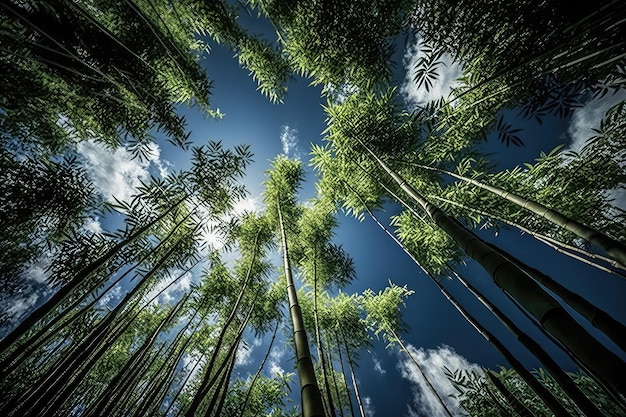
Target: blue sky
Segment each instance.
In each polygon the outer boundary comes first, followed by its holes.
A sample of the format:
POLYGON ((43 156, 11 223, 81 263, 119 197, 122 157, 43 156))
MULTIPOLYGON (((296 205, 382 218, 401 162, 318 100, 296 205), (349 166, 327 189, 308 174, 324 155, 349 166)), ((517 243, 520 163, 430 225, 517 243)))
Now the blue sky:
MULTIPOLYGON (((222 140, 225 146, 250 143, 255 162, 248 170, 245 182, 257 207, 261 200, 263 173, 270 165, 269 161, 281 153, 307 160, 311 142, 321 144, 322 132, 326 126, 322 105, 327 101, 321 94, 321 87, 309 87, 309 81, 298 76, 289 82, 287 96, 282 104, 272 104, 256 90, 256 85, 225 47, 215 46, 203 64, 214 83, 212 105, 226 115, 221 121, 209 119, 194 109, 179 108, 187 119, 193 145, 200 145, 208 140, 222 140)), ((361 223, 352 218, 341 216, 335 241, 342 244, 355 260, 358 278, 345 292, 360 292, 367 288, 382 290, 390 279, 397 285, 406 285, 416 292, 408 300, 404 316, 411 330, 403 337, 431 373, 437 387, 447 390, 440 365, 466 367, 508 365, 444 298, 435 287, 373 221, 367 218, 361 223)), ((357 372, 363 395, 368 398, 370 410, 375 416, 410 415, 438 415, 437 411, 429 408, 429 395, 419 393, 419 378, 398 349, 385 349, 384 343, 376 341, 371 352, 362 351, 357 372)), ((603 306, 619 320, 626 322, 626 308, 621 300, 626 289, 623 280, 606 275, 567 258, 514 231, 500 233, 496 238, 492 231, 482 231, 481 236, 497 244, 603 306)), ((160 140, 151 160, 142 162, 130 159, 123 149, 108 153, 93 142, 81 143, 78 149, 92 178, 105 197, 129 198, 138 180, 147 178, 148 174, 188 168, 189 155, 160 140)), ((547 152, 559 144, 575 142, 598 120, 597 108, 611 103, 605 102, 577 112, 572 121, 552 119, 540 126, 535 122, 522 122, 525 148, 508 148, 492 140, 484 147, 504 169, 522 162, 530 162, 542 150, 547 152)), ((529 368, 539 364, 518 346, 511 337, 454 283, 447 286, 510 347, 529 368)), ((416 53, 411 44, 406 51, 401 43, 396 54, 396 81, 403 84, 402 91, 409 107, 429 98, 406 82, 405 63, 410 63, 416 53)), ((476 285, 495 297, 511 317, 520 317, 497 293, 486 274, 470 262, 462 270, 476 285)), ((265 345, 249 338, 249 357, 235 370, 243 375, 249 370, 253 372, 265 351, 265 345)), ((274 353, 272 366, 293 372, 289 354, 274 353)), ((310 168, 301 195, 302 200, 314 197, 314 177, 310 168)), ((526 326, 570 371, 575 369, 556 348, 552 347, 533 330, 526 326)), ((450 60, 441 79, 452 81, 459 69, 450 60)), ((94 219, 84 227, 98 231, 104 219, 94 219)), ((389 206, 389 211, 380 215, 385 220, 398 209, 389 206)), ((435 93, 446 94, 446 82, 435 89, 435 93)), ((27 308, 36 301, 26 300, 15 308, 27 308)), ((254 24, 261 30, 267 29, 263 22, 254 24)), ((592 333, 602 339, 602 335, 592 329, 592 333)), ((37 279, 37 272, 33 270, 33 280, 37 279)))

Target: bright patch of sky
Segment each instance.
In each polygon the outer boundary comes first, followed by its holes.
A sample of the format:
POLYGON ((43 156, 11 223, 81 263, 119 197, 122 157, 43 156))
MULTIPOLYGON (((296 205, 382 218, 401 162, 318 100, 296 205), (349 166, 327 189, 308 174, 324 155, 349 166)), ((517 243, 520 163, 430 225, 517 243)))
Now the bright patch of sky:
POLYGON ((413 109, 417 107, 439 99, 443 97, 448 97, 453 88, 459 85, 457 80, 462 72, 461 64, 457 62, 448 54, 443 54, 440 60, 441 61, 436 70, 437 76, 433 83, 432 87, 427 89, 424 83, 418 84, 414 78, 415 69, 419 61, 424 55, 422 50, 421 39, 417 38, 414 43, 410 44, 405 51, 403 62, 406 73, 405 78, 401 86, 400 90, 407 104, 413 109))
POLYGON ((183 369, 187 374, 189 376, 185 384, 185 387, 190 387, 198 377, 202 369, 204 362, 202 354, 199 351, 195 350, 188 354, 184 354, 182 360, 183 369))
MULTIPOLYGON (((623 89, 614 94, 608 94, 601 98, 588 100, 584 106, 575 110, 571 119, 567 132, 570 140, 563 152, 569 151, 580 152, 586 144, 587 140, 595 135, 594 129, 599 129, 602 120, 609 109, 626 99, 626 90, 623 89)), ((614 205, 626 210, 626 190, 619 188, 608 192, 608 198, 613 200, 614 205)))
POLYGON ((87 232, 89 234, 93 234, 98 235, 102 234, 103 230, 101 226, 101 224, 98 217, 89 217, 87 218, 86 218, 82 226, 83 231, 87 232))
POLYGON ((281 350, 272 350, 269 357, 269 365, 268 370, 271 377, 277 376, 284 376, 285 372, 281 365, 281 361, 282 361, 285 355, 285 349, 281 350))
POLYGON ((384 375, 386 372, 385 368, 384 370, 380 361, 376 356, 377 355, 372 355, 371 357, 374 364, 374 370, 380 374, 380 375, 384 375))
POLYGON ((247 213, 257 213, 261 211, 264 207, 261 201, 261 197, 250 197, 239 201, 235 204, 233 209, 236 215, 241 216, 247 213))
MULTIPOLYGON (((0 303, 3 307, 2 311, 6 314, 9 326, 3 325, 2 332, 7 331, 21 320, 21 318, 48 297, 52 290, 48 282, 48 275, 46 270, 50 264, 53 255, 49 252, 43 252, 37 260, 25 268, 20 274, 18 278, 23 283, 23 287, 20 293, 14 296, 0 298, 0 303)), ((0 332, 0 338, 4 335, 0 332)))
POLYGON ((106 308, 107 306, 112 307, 112 304, 116 304, 114 300, 118 300, 121 296, 122 288, 120 285, 116 285, 114 288, 106 292, 100 299, 97 304, 99 308, 106 308))
MULTIPOLYGON (((458 401, 455 397, 458 393, 444 373, 444 366, 453 371, 460 369, 471 371, 481 371, 480 366, 469 362, 452 348, 444 345, 436 349, 417 349, 409 344, 406 348, 415 359, 430 382, 437 391, 453 415, 461 416, 465 414, 459 406, 458 401)), ((410 381, 413 386, 413 403, 408 405, 409 411, 409 416, 414 417, 424 416, 441 417, 447 416, 441 405, 424 380, 416 366, 405 353, 400 353, 400 360, 397 365, 402 377, 410 381)))
POLYGON ((252 342, 252 344, 245 343, 241 343, 238 348, 236 353, 236 357, 235 366, 246 366, 251 364, 254 359, 252 355, 254 349, 262 344, 262 339, 256 337, 252 342))
POLYGON ((37 302, 39 298, 39 293, 33 293, 24 297, 18 297, 11 299, 8 303, 8 307, 4 309, 7 316, 13 320, 18 320, 25 312, 29 311, 34 307, 37 302))
POLYGON ((114 202, 116 198, 121 201, 129 201, 136 192, 142 181, 147 181, 150 176, 150 168, 154 168, 161 176, 167 175, 167 167, 169 163, 160 159, 160 149, 158 145, 153 143, 146 145, 147 150, 145 158, 133 158, 133 154, 125 146, 112 149, 94 140, 88 140, 76 144, 76 150, 82 157, 83 164, 89 178, 105 200, 109 202, 114 202))
POLYGON ((583 107, 575 109, 567 133, 570 138, 570 142, 566 150, 570 150, 578 152, 582 149, 589 138, 595 135, 593 129, 598 129, 605 114, 610 108, 622 101, 626 100, 626 90, 623 89, 614 94, 608 94, 601 98, 588 100, 583 107))
POLYGON ((372 403, 372 401, 370 397, 363 397, 362 402, 365 416, 370 417, 374 417, 375 411, 375 409, 372 403))
POLYGON ((23 271, 21 275, 26 278, 39 284, 45 284, 47 281, 48 275, 45 270, 49 267, 53 254, 49 252, 44 252, 40 256, 37 261, 30 265, 23 271))
POLYGON ((169 271, 166 278, 160 280, 157 284, 148 294, 144 296, 144 301, 149 301, 156 297, 156 299, 152 302, 160 304, 166 303, 171 304, 176 300, 180 298, 180 293, 186 292, 191 288, 192 278, 192 274, 179 269, 174 269, 169 271))
POLYGON ((283 154, 290 158, 295 159, 300 158, 301 152, 299 145, 298 130, 287 125, 283 125, 281 128, 280 138, 282 146, 283 154))

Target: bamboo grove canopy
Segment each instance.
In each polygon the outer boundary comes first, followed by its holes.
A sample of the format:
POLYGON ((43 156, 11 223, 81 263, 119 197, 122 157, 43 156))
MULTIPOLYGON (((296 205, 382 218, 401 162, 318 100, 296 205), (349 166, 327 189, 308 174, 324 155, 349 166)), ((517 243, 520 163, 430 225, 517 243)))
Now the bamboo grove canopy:
POLYGON ((552 276, 529 259, 521 243, 511 251, 485 233, 520 231, 547 252, 556 251, 583 270, 598 271, 597 291, 619 286, 626 294, 626 214, 612 196, 626 185, 626 105, 622 95, 626 80, 626 8, 618 0, 582 1, 299 0, 290 2, 270 0, 4 0, 0 5, 0 361, 0 416, 363 416, 369 412, 357 366, 381 342, 405 355, 424 382, 424 395, 432 399, 432 415, 626 416, 626 325, 609 304, 576 289, 576 277, 552 276), (322 142, 312 143, 307 162, 277 154, 263 178, 262 210, 240 212, 236 208, 248 194, 246 172, 260 143, 228 145, 221 142, 194 143, 183 109, 193 107, 208 118, 227 118, 213 105, 215 85, 209 76, 211 48, 225 47, 269 101, 280 107, 295 79, 302 78, 323 95, 327 127, 322 142), (408 341, 419 329, 409 329, 404 309, 423 300, 408 286, 391 282, 404 272, 389 264, 382 286, 363 281, 340 225, 345 215, 376 223, 385 237, 368 245, 392 248, 410 259, 456 311, 501 355, 507 365, 497 370, 440 369, 457 394, 443 393, 408 341), (621 98, 597 120, 598 126, 577 151, 557 148, 519 166, 503 170, 484 148, 485 142, 501 142, 509 152, 525 144, 515 123, 548 123, 551 118, 569 119, 583 104, 610 97, 621 98), (78 151, 87 144, 129 153, 136 161, 151 161, 161 141, 187 153, 188 168, 145 177, 128 198, 105 198, 96 187, 78 151), (434 92, 444 68, 456 62, 461 70, 447 95, 414 105, 403 100, 393 56, 409 40, 420 48, 409 74, 415 87, 434 92), (244 376, 236 370, 253 337, 265 348, 253 373, 244 376), (267 372, 283 344, 293 372, 267 372), (513 338, 542 366, 530 371, 512 350, 513 338), (315 175, 315 199, 302 201, 304 178, 315 175), (26 295, 36 299, 22 315, 10 302, 26 295), (92 218, 106 219, 98 229, 86 227, 92 218), (576 364, 579 370, 565 369, 564 360, 576 364))

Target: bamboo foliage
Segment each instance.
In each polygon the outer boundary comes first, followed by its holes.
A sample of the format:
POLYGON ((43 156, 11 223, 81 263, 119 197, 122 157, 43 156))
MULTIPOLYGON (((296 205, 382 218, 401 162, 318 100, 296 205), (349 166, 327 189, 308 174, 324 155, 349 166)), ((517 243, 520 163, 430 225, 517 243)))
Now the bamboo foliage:
POLYGON ((443 413, 453 413, 411 353, 401 307, 412 291, 396 285, 349 295, 342 289, 357 278, 355 266, 334 232, 340 211, 363 220, 367 212, 438 286, 443 296, 499 351, 515 370, 474 374, 445 370, 458 389, 460 403, 470 415, 622 415, 625 408, 624 361, 583 327, 592 324, 625 350, 624 325, 557 276, 551 277, 483 238, 479 229, 513 226, 570 255, 618 277, 626 267, 624 215, 609 195, 625 183, 624 101, 606 113, 600 127, 579 152, 543 152, 535 162, 499 172, 476 145, 485 140, 523 146, 522 134, 504 110, 519 110, 521 118, 542 122, 547 116, 568 117, 584 100, 606 97, 624 86, 625 12, 619 0, 573 6, 560 0, 474 3, 468 2, 381 0, 288 2, 256 0, 236 4, 220 0, 31 0, 0 3, 0 284, 0 301, 37 288, 21 275, 44 254, 48 258, 45 283, 54 294, 18 324, 7 312, 0 312, 0 325, 9 332, 0 342, 0 414, 10 416, 230 416, 285 415, 324 416, 365 415, 363 396, 369 387, 358 382, 358 362, 377 336, 406 353, 421 373, 443 413), (304 176, 303 163, 277 156, 264 184, 264 213, 233 214, 234 203, 247 195, 241 180, 252 156, 248 146, 225 149, 218 141, 191 148, 191 168, 144 181, 128 201, 103 202, 77 161, 81 141, 89 140, 126 150, 143 161, 153 158, 155 133, 186 151, 192 143, 178 104, 197 106, 209 116, 223 116, 209 105, 210 82, 200 62, 214 43, 228 48, 271 102, 282 102, 293 73, 307 77, 328 98, 326 146, 313 145, 312 165, 318 173, 317 199, 300 205, 297 194, 304 176), (459 60, 463 70, 450 95, 410 109, 393 86, 391 58, 399 33, 420 42, 422 57, 412 75, 420 86, 433 89, 445 57, 459 60), (443 281, 450 274, 548 369, 530 372, 443 281), (590 375, 568 375, 536 340, 498 306, 515 307, 590 375), (267 375, 265 365, 275 344, 283 339, 293 343, 302 403, 293 407, 288 397, 292 374, 267 375), (273 329, 270 344, 255 374, 244 378, 238 368, 242 351, 266 340, 273 329), (240 25, 239 14, 255 12, 275 29, 276 41, 267 40, 240 25), (482 267, 491 278, 489 298, 456 270, 465 262, 482 267), (83 223, 91 217, 121 218, 122 227, 101 233, 87 230, 83 223), (221 233, 225 246, 200 244, 203 234, 221 233), (395 236, 373 213, 388 209, 395 236), (562 306, 566 303, 590 323, 582 324, 562 306), (282 267, 275 269, 269 260, 273 251, 280 253, 282 267), (286 301, 290 321, 281 320, 286 301), (595 254, 589 243, 608 254, 595 254))

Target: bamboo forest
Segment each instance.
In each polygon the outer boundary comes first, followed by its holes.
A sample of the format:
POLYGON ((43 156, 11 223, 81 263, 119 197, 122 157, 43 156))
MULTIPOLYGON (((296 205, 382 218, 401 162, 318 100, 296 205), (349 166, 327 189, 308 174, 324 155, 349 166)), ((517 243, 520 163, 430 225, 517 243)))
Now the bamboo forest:
POLYGON ((521 0, 1 0, 0 5, 0 417, 70 416, 147 417, 287 417, 626 416, 626 8, 622 0, 521 0))

